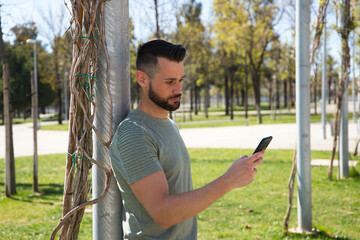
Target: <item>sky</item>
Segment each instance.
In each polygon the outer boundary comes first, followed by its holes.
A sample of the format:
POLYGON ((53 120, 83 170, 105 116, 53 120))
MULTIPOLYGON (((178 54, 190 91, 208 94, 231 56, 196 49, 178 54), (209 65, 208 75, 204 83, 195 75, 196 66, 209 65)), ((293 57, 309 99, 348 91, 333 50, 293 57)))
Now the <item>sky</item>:
MULTIPOLYGON (((14 36, 10 30, 13 26, 34 20, 38 27, 39 33, 38 39, 46 49, 50 51, 51 32, 43 19, 58 19, 62 12, 63 14, 62 20, 53 21, 57 24, 62 23, 62 34, 70 24, 70 11, 65 7, 64 0, 4 0, 0 0, 1 8, 2 27, 5 41, 14 41, 14 36)), ((135 24, 135 35, 138 41, 143 41, 147 39, 151 32, 154 28, 152 11, 140 11, 146 6, 151 9, 150 1, 138 0, 129 0, 130 10, 130 15, 133 19, 135 24)), ((327 47, 329 52, 335 59, 339 59, 339 51, 340 41, 337 34, 333 30, 327 31, 330 36, 327 47)), ((281 35, 281 41, 290 41, 290 26, 287 19, 279 23, 276 29, 281 35)), ((159 10, 163 22, 171 22, 174 24, 175 17, 166 9, 177 7, 169 3, 159 10)), ((211 4, 212 0, 202 0, 203 8, 202 20, 207 24, 211 18, 211 4)), ((335 15, 330 13, 328 19, 330 21, 329 28, 331 24, 335 24, 335 15)), ((172 2, 178 1, 178 5, 185 0, 172 0, 172 2)), ((69 0, 65 0, 68 4, 68 7, 71 8, 69 0)), ((312 9, 312 12, 315 13, 316 9, 312 9)))

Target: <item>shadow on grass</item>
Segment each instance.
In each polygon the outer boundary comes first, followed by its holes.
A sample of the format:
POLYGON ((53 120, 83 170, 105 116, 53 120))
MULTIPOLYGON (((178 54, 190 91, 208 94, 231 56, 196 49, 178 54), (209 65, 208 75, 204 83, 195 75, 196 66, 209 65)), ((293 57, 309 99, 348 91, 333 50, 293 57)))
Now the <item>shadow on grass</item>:
POLYGON ((351 238, 345 237, 337 236, 326 231, 321 229, 316 229, 316 232, 315 232, 311 234, 305 234, 289 232, 286 234, 283 235, 285 236, 296 239, 300 237, 301 237, 302 240, 305 236, 306 239, 327 239, 332 240, 330 239, 343 240, 351 240, 351 238))
MULTIPOLYGON (((33 193, 33 185, 28 183, 18 183, 16 184, 17 190, 17 194, 13 196, 9 197, 9 198, 13 200, 31 203, 35 201, 39 203, 44 204, 53 205, 54 201, 58 201, 61 197, 63 193, 63 185, 59 184, 49 183, 51 184, 39 184, 39 190, 42 192, 38 193, 33 193)), ((4 182, 0 182, 0 186, 4 186, 4 182)))

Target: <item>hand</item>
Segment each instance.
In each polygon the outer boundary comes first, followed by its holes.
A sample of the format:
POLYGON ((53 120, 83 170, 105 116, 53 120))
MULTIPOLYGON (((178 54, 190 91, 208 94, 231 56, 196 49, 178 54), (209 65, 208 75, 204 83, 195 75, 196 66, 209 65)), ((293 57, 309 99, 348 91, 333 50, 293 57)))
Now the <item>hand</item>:
POLYGON ((265 152, 265 150, 263 150, 250 156, 245 155, 236 160, 230 167, 224 175, 226 178, 231 189, 243 187, 249 184, 254 180, 254 176, 257 172, 256 168, 263 160, 263 156, 265 152))

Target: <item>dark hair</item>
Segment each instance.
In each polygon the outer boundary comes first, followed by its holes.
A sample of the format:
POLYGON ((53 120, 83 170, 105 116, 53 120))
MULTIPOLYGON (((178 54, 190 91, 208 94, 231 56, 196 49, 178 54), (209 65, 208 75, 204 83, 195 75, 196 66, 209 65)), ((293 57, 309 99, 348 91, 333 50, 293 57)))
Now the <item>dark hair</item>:
POLYGON ((138 49, 137 55, 136 66, 137 70, 140 70, 146 73, 151 80, 155 75, 158 70, 158 62, 157 57, 162 57, 167 59, 171 61, 181 62, 185 58, 186 51, 184 47, 180 45, 175 45, 166 41, 162 40, 153 40, 140 45, 138 49))

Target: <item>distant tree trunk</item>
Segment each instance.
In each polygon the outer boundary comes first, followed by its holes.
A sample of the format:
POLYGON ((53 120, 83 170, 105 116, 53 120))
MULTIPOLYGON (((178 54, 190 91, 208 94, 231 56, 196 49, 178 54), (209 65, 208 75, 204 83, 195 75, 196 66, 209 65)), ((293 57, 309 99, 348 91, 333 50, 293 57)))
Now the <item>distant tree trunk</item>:
POLYGON ((247 55, 245 58, 245 85, 244 100, 245 116, 246 120, 248 117, 248 70, 247 55))
POLYGON ((291 77, 289 80, 289 86, 290 100, 289 109, 290 111, 290 107, 294 107, 295 105, 295 101, 294 86, 295 84, 293 83, 295 83, 291 77))
POLYGON ((155 10, 155 14, 156 26, 156 30, 155 37, 158 39, 160 39, 160 34, 159 19, 158 8, 158 4, 157 0, 154 0, 155 10))
POLYGON ((269 87, 270 85, 269 90, 269 110, 270 110, 274 109, 272 108, 273 102, 273 91, 272 87, 273 79, 271 76, 269 79, 269 87))
POLYGON ((284 80, 283 82, 284 94, 284 107, 286 108, 288 105, 288 89, 287 91, 288 80, 284 80))
POLYGON ((57 38, 53 41, 57 41, 53 44, 56 46, 52 49, 54 49, 55 72, 56 82, 57 93, 58 101, 58 124, 62 124, 62 104, 61 83, 59 67, 59 51, 58 53, 59 45, 59 38, 57 38))
POLYGON ((37 90, 35 84, 34 72, 32 70, 31 72, 31 97, 32 105, 33 125, 33 142, 34 146, 33 161, 33 191, 36 192, 40 192, 38 186, 38 161, 37 142, 37 128, 38 124, 37 123, 38 119, 37 112, 38 106, 37 99, 37 90))
POLYGON ((331 103, 332 93, 331 77, 329 77, 327 83, 328 81, 328 104, 330 104, 331 103))
POLYGON ((191 88, 190 91, 190 112, 193 112, 194 110, 194 105, 193 101, 194 97, 194 88, 191 88))
POLYGON ((15 168, 14 152, 13 147, 12 119, 11 114, 10 87, 9 82, 10 78, 10 74, 9 67, 4 45, 3 38, 1 22, 1 17, 0 19, 0 47, 1 57, 3 68, 3 80, 4 114, 5 136, 5 193, 7 197, 16 194, 15 168))
POLYGON ((230 74, 230 119, 233 120, 234 118, 234 111, 233 107, 234 103, 234 73, 231 69, 230 74))
POLYGON ((314 82, 314 105, 315 115, 317 115, 317 64, 315 64, 314 82))
POLYGON ((278 78, 277 77, 275 83, 276 89, 275 87, 276 91, 275 95, 276 99, 276 109, 280 109, 280 82, 278 78))
POLYGON ((235 94, 236 96, 236 105, 239 106, 243 105, 243 99, 240 105, 240 90, 237 86, 236 88, 235 94))
POLYGON ((205 83, 205 94, 204 109, 205 116, 206 118, 210 117, 208 115, 208 110, 210 103, 209 85, 209 81, 207 77, 206 76, 205 83))
POLYGON ((199 104, 198 99, 198 88, 195 82, 194 91, 194 95, 195 99, 194 100, 195 104, 194 113, 196 115, 198 115, 198 102, 199 104))
POLYGON ((241 92, 241 99, 240 106, 244 106, 245 102, 245 87, 244 85, 241 89, 240 94, 241 92))
MULTIPOLYGON (((332 153, 330 163, 328 170, 328 177, 330 180, 332 179, 333 163, 335 157, 336 149, 338 142, 337 135, 339 130, 341 118, 341 114, 344 94, 348 89, 348 79, 350 64, 350 50, 348 42, 351 29, 349 26, 352 20, 350 13, 350 0, 341 0, 341 25, 339 29, 339 34, 341 38, 342 53, 341 58, 341 79, 339 79, 339 87, 337 95, 337 107, 335 115, 335 129, 334 136, 332 153)), ((340 158, 339 160, 339 170, 340 168, 340 158)))
POLYGON ((228 116, 229 114, 229 107, 230 101, 228 83, 228 71, 226 67, 225 74, 224 82, 225 88, 224 87, 225 95, 225 115, 228 116))
POLYGON ((260 124, 262 123, 261 108, 261 103, 260 86, 260 73, 253 71, 252 72, 252 80, 254 93, 255 99, 255 104, 257 115, 259 125, 260 124))

